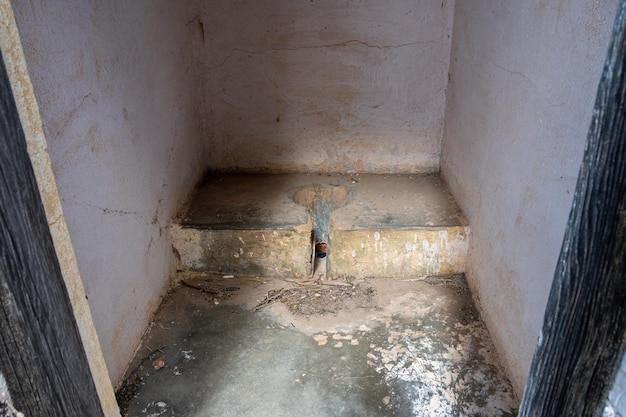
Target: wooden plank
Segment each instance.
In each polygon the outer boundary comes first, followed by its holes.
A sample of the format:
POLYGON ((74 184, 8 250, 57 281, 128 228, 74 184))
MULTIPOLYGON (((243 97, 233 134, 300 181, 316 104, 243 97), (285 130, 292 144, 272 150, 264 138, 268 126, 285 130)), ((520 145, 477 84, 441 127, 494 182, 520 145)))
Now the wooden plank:
POLYGON ((594 113, 567 228, 549 299, 541 336, 535 353, 521 406, 519 417, 562 416, 600 416, 624 351, 626 330, 626 33, 626 0, 620 3, 608 56, 598 90, 594 113))
POLYGON ((30 161, 26 149, 26 143, 4 64, 0 59, 0 371, 6 379, 15 407, 28 416, 59 416, 70 417, 103 415, 56 256, 30 161))

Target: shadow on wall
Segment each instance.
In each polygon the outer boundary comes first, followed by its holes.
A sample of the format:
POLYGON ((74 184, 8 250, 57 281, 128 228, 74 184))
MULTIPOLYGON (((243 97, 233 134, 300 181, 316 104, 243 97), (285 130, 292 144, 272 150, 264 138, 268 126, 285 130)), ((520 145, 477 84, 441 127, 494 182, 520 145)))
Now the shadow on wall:
POLYGON ((234 2, 233 1, 197 2, 195 40, 206 122, 205 133, 211 149, 209 164, 212 168, 233 170, 418 172, 438 170, 438 164, 449 56, 452 7, 433 2, 397 1, 392 6, 369 0, 364 3, 271 0, 266 2, 234 2))

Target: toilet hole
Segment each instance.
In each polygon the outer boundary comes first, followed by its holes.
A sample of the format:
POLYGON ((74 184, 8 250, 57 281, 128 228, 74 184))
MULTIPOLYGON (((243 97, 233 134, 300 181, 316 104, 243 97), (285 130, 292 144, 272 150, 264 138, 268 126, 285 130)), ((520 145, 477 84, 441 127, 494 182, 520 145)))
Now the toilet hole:
POLYGON ((298 204, 306 208, 307 212, 311 215, 313 222, 313 228, 316 244, 321 243, 328 243, 328 222, 331 212, 347 204, 349 195, 349 189, 343 186, 337 185, 319 185, 315 184, 303 187, 296 191, 293 196, 293 201, 298 204))
POLYGON ((305 208, 311 217, 313 222, 312 240, 313 246, 313 260, 312 264, 314 275, 323 279, 325 278, 327 262, 327 255, 329 252, 329 219, 332 212, 348 203, 349 189, 345 187, 337 185, 314 185, 303 186, 293 194, 293 201, 305 208))

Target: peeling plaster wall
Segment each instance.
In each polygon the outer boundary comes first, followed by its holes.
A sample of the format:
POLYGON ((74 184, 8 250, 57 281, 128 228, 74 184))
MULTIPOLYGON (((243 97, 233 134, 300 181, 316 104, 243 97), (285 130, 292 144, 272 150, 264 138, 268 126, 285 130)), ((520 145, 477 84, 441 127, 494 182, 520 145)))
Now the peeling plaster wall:
POLYGON ((204 106, 206 139, 211 149, 208 161, 211 168, 226 169, 293 171, 314 171, 425 172, 438 170, 448 70, 453 1, 402 0, 391 2, 340 0, 271 0, 265 1, 195 0, 194 38, 204 106))
POLYGON ((169 276, 175 264, 166 226, 196 183, 204 166, 199 113, 196 109, 195 82, 187 9, 176 2, 149 0, 117 1, 56 0, 43 2, 14 2, 13 6, 42 120, 54 173, 89 304, 112 382, 118 382, 167 286, 169 276))
POLYGON ((571 204, 576 181, 616 8, 616 1, 531 2, 488 0, 468 0, 456 3, 451 58, 451 83, 449 87, 442 156, 442 171, 474 231, 469 253, 468 280, 480 300, 483 314, 517 392, 521 395, 543 319, 545 307, 571 204))

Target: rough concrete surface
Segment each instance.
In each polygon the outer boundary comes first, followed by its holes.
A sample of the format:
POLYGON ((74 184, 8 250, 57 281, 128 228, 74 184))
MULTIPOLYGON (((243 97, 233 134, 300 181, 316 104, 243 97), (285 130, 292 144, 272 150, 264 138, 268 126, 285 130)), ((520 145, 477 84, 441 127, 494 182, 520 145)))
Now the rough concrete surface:
POLYGON ((232 273, 265 276, 289 276, 303 278, 310 276, 312 272, 312 259, 313 243, 311 239, 311 227, 288 230, 274 230, 270 229, 250 230, 217 230, 190 228, 183 228, 176 224, 171 227, 174 247, 179 259, 179 269, 185 270, 206 271, 218 273, 232 273))
MULTIPOLYGON (((343 308, 327 314, 297 315, 280 302, 263 304, 269 291, 302 286, 286 280, 234 277, 200 276, 201 285, 196 277, 194 288, 184 285, 175 287, 163 303, 131 367, 123 397, 127 416, 371 416, 515 416, 517 402, 484 326, 480 320, 462 276, 434 277, 415 281, 375 280, 360 283, 371 287, 374 303, 354 302, 345 290, 343 308)), ((300 300, 302 304, 315 304, 315 293, 300 300)))
POLYGON ((367 229, 371 228, 394 229, 406 229, 414 227, 432 227, 466 225, 466 221, 439 175, 402 174, 311 174, 297 173, 275 174, 248 174, 226 173, 209 175, 196 193, 182 219, 183 226, 220 230, 241 229, 286 228, 298 226, 307 222, 306 204, 302 198, 296 198, 300 203, 294 202, 294 196, 299 196, 302 190, 308 190, 311 186, 347 188, 347 196, 341 198, 341 204, 331 206, 333 210, 325 214, 333 216, 332 226, 343 229, 367 229))
POLYGON ((179 269, 267 276, 311 276, 313 244, 317 242, 328 243, 328 277, 340 278, 393 277, 436 275, 464 272, 470 229, 456 204, 438 175, 322 174, 212 174, 197 192, 179 223, 172 227, 173 243, 180 258, 179 269))
POLYGON ((336 279, 344 279, 378 277, 399 278, 412 275, 422 276, 461 273, 465 271, 469 238, 469 226, 448 226, 444 228, 424 228, 409 230, 333 230, 331 236, 332 248, 332 259, 329 259, 328 275, 336 279))

